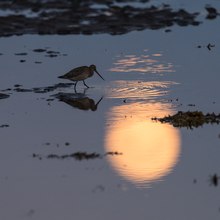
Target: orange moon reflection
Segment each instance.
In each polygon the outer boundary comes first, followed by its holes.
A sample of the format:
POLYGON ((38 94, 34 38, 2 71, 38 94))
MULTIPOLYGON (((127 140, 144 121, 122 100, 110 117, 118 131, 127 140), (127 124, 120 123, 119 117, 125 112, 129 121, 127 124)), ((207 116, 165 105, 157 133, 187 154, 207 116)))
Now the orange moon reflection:
MULTIPOLYGON (((180 153, 180 135, 178 130, 170 125, 158 123, 146 118, 146 111, 143 118, 144 112, 140 110, 140 106, 131 104, 127 104, 123 106, 113 107, 109 115, 109 120, 111 123, 107 128, 106 132, 105 145, 106 151, 116 151, 123 154, 109 157, 108 158, 111 165, 117 172, 119 174, 131 182, 138 186, 144 187, 151 182, 157 181, 171 172, 178 160, 180 153), (124 115, 125 113, 130 113, 126 118, 124 115), (133 112, 132 116, 129 115, 133 112)), ((159 102, 158 103, 142 106, 141 109, 145 109, 151 112, 157 112, 157 116, 172 114, 171 113, 166 106, 161 106, 159 102)))

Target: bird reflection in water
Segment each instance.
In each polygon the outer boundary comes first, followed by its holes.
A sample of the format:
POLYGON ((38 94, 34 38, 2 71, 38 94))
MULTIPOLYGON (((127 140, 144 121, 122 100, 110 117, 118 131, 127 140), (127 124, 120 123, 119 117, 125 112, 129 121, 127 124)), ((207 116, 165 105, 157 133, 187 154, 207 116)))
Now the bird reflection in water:
POLYGON ((58 100, 64 102, 69 105, 75 108, 79 108, 77 109, 88 111, 86 110, 96 111, 100 102, 102 101, 103 97, 100 98, 97 102, 97 103, 92 99, 86 96, 82 93, 60 93, 56 95, 56 98, 60 99, 58 100))

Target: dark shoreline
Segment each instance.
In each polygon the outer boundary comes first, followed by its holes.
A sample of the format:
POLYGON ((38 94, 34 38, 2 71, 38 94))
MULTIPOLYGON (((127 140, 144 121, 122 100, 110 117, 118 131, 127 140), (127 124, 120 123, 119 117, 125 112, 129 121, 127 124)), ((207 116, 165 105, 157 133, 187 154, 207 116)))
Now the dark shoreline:
MULTIPOLYGON (((170 29, 173 25, 184 26, 192 25, 197 27, 202 22, 197 20, 199 12, 189 13, 184 9, 174 10, 170 5, 164 4, 158 7, 152 6, 141 8, 130 6, 115 6, 111 0, 104 2, 98 0, 92 1, 64 1, 56 0, 52 1, 16 0, 9 0, 7 1, 0 2, 0 8, 2 12, 5 12, 5 16, 0 16, 0 36, 4 37, 16 35, 30 34, 49 35, 60 34, 58 35, 79 34, 83 34, 87 35, 105 33, 113 35, 125 34, 131 31, 149 29, 156 30, 163 29, 167 32, 171 31, 170 29), (8 9, 10 12, 7 16, 8 9)), ((207 12, 207 19, 215 19, 219 14, 213 7, 206 8, 207 12)), ((126 0, 119 2, 127 2, 126 0)))

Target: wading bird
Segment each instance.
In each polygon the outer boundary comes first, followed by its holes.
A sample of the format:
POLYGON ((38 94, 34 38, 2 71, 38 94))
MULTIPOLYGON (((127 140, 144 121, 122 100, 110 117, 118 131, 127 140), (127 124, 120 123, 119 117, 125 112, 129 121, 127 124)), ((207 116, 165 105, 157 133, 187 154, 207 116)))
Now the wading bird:
POLYGON ((95 65, 92 65, 88 66, 83 66, 75 68, 71 70, 65 74, 61 76, 57 77, 63 79, 67 79, 75 82, 74 89, 75 90, 76 90, 76 86, 78 82, 79 81, 83 81, 83 83, 88 89, 89 87, 85 82, 84 80, 88 78, 93 76, 94 72, 96 72, 104 81, 104 79, 98 72, 95 65))

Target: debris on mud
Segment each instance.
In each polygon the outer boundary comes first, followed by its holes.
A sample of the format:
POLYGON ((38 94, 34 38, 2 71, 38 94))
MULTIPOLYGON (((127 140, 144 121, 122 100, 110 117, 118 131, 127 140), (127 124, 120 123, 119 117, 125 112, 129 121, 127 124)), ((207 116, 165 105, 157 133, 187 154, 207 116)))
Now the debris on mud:
POLYGON ((41 48, 37 49, 33 49, 33 52, 35 52, 39 53, 46 52, 46 49, 42 49, 41 48))
POLYGON ((64 55, 59 52, 60 51, 46 50, 49 48, 45 49, 47 48, 44 49, 40 48, 36 49, 31 50, 36 53, 46 53, 45 56, 46 57, 51 57, 49 58, 57 57, 62 55, 64 55))
POLYGON ((23 52, 19 53, 15 53, 14 55, 19 56, 24 56, 29 55, 27 53, 23 52))
POLYGON ((93 153, 79 152, 75 152, 77 153, 63 155, 51 154, 50 154, 46 157, 49 159, 62 159, 73 158, 77 160, 87 160, 92 159, 101 158, 101 155, 97 153, 93 153))
POLYGON ((117 152, 108 152, 104 155, 122 155, 122 153, 115 151, 117 152))
POLYGON ((74 85, 74 83, 59 83, 57 84, 56 84, 52 86, 40 87, 36 87, 31 90, 35 93, 45 93, 52 92, 57 89, 60 88, 68 88, 74 85))
POLYGON ((1 126, 0 124, 0 128, 5 128, 10 126, 7 124, 2 124, 1 126))
MULTIPOLYGON (((80 152, 74 152, 76 153, 60 155, 54 154, 50 154, 45 157, 47 159, 67 159, 72 158, 79 161, 83 160, 96 159, 100 158, 100 159, 104 157, 109 155, 111 156, 118 155, 122 155, 122 153, 116 152, 108 152, 103 155, 102 155, 98 153, 92 152, 94 153, 80 152)), ((38 154, 33 153, 32 156, 33 158, 37 158, 41 160, 44 157, 38 154)))
POLYGON ((10 95, 2 93, 0 93, 0 99, 4 99, 9 97, 10 95))
POLYGON ((210 49, 216 46, 209 43, 207 46, 208 50, 212 50, 210 49))
POLYGON ((208 14, 206 17, 208 19, 215 19, 219 14, 220 16, 220 13, 216 10, 218 9, 214 9, 216 8, 210 6, 206 6, 205 9, 207 10, 208 14))
POLYGON ((23 85, 17 84, 15 84, 14 87, 21 87, 23 85))
POLYGON ((37 159, 42 160, 42 156, 38 154, 33 153, 32 156, 34 158, 39 158, 37 159))
POLYGON ((189 111, 185 112, 179 111, 179 112, 172 116, 166 116, 162 118, 158 118, 156 117, 152 118, 152 120, 159 121, 162 123, 168 123, 174 126, 175 127, 184 127, 192 129, 203 125, 204 124, 219 124, 220 122, 220 114, 216 115, 215 113, 210 113, 204 114, 200 111, 189 111))
POLYGON ((55 147, 64 146, 71 146, 71 143, 67 141, 63 143, 55 143, 47 142, 42 144, 45 146, 53 146, 51 147, 57 146, 55 147))
POLYGON ((215 173, 216 174, 211 175, 209 178, 209 180, 210 184, 216 187, 218 186, 220 177, 215 173))
POLYGON ((19 88, 15 88, 14 91, 19 92, 32 92, 32 90, 30 89, 26 89, 18 87, 19 88))
MULTIPOLYGON (((23 92, 27 92, 42 93, 46 93, 55 91, 56 89, 63 88, 68 88, 74 85, 74 83, 59 83, 55 84, 51 86, 41 87, 27 88, 23 88, 23 86, 18 84, 13 86, 15 87, 14 88, 10 88, 2 90, 0 90, 2 92, 8 91, 23 92)), ((7 98, 9 97, 9 95, 1 93, 0 94, 0 99, 7 98)))
POLYGON ((205 45, 201 46, 203 45, 199 45, 196 47, 200 49, 203 48, 207 48, 210 52, 212 49, 213 48, 216 46, 214 44, 208 43, 208 44, 204 46, 205 45))

